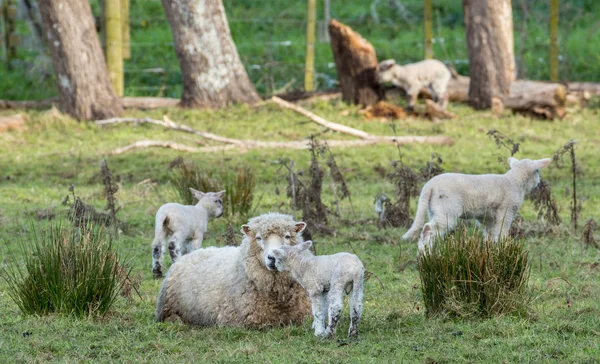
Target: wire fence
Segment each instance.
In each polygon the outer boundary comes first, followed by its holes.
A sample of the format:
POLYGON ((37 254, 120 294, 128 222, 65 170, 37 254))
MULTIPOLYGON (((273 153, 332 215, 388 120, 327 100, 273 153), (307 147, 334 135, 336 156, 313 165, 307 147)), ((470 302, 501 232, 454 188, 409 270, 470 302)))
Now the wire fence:
MULTIPOLYGON (((290 2, 286 0, 223 0, 233 38, 249 76, 259 92, 265 96, 302 88, 304 76, 306 15, 306 1, 290 2)), ((330 0, 327 14, 324 0, 318 0, 317 25, 317 42, 315 46, 315 82, 318 90, 337 86, 336 70, 326 32, 326 19, 334 18, 350 26, 373 44, 380 60, 394 58, 400 63, 410 63, 423 59, 424 53, 423 0, 330 0)), ((179 97, 181 93, 181 75, 168 22, 160 0, 130 0, 129 16, 131 57, 124 64, 126 95, 179 97)), ((562 0, 559 6, 559 79, 572 81, 600 81, 600 2, 595 0, 562 0)), ((18 36, 17 55, 10 60, 11 70, 1 67, 0 99, 31 99, 49 97, 56 95, 51 59, 35 29, 36 1, 31 1, 33 12, 23 2, 13 0, 17 7, 15 32, 18 36)), ((513 0, 515 52, 519 77, 546 80, 550 78, 549 59, 549 1, 513 0)), ((452 65, 462 74, 468 74, 468 57, 461 1, 433 0, 432 15, 433 40, 432 45, 433 57, 452 65)), ((2 59, 6 65, 9 46, 5 32, 7 20, 3 15, 1 25, 2 33, 2 59)), ((91 0, 92 10, 100 30, 102 22, 101 0, 91 0)), ((12 0, 0 0, 3 5, 12 0)))

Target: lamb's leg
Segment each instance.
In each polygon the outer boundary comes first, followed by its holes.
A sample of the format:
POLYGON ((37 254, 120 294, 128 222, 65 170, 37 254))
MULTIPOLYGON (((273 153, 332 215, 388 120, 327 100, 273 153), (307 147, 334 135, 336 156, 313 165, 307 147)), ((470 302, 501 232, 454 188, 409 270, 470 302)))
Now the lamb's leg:
POLYGON ((324 337, 330 337, 334 335, 336 330, 337 325, 339 321, 343 307, 343 301, 344 287, 334 287, 332 286, 329 291, 327 300, 328 302, 328 325, 325 332, 324 337))
POLYGON ((162 263, 164 255, 164 248, 166 240, 166 235, 161 225, 158 225, 155 230, 155 236, 152 245, 152 272, 155 279, 162 278, 162 263))
POLYGON ((311 294, 310 297, 312 305, 312 311, 314 319, 312 326, 315 336, 324 336, 325 330, 324 322, 325 310, 326 308, 325 303, 326 299, 325 294, 321 293, 311 294))
POLYGON ((444 214, 440 213, 434 214, 430 222, 424 225, 419 242, 419 252, 423 253, 427 247, 432 250, 434 238, 437 237, 441 238, 449 231, 453 229, 456 225, 461 214, 451 212, 444 214))
POLYGON ((432 92, 433 101, 437 103, 444 109, 447 107, 448 100, 447 89, 447 85, 448 81, 445 79, 440 79, 433 81, 430 87, 432 92))
POLYGON ((363 309, 363 296, 364 292, 363 275, 360 277, 355 278, 353 285, 353 289, 350 296, 350 318, 351 322, 348 335, 351 337, 358 337, 358 324, 361 318, 363 309))
POLYGON ((411 112, 414 110, 414 107, 416 103, 418 96, 420 90, 419 87, 412 87, 407 90, 406 91, 408 99, 408 106, 407 110, 411 112))
POLYGON ((201 233, 196 233, 193 239, 190 241, 189 246, 189 252, 191 252, 198 249, 202 247, 203 239, 203 234, 201 233))
POLYGON ((168 246, 169 250, 169 254, 173 263, 175 263, 180 256, 182 256, 182 246, 184 242, 185 238, 180 235, 182 234, 174 233, 170 239, 169 240, 168 246))
POLYGON ((516 214, 508 210, 518 210, 516 209, 505 208, 500 210, 496 215, 494 221, 494 225, 490 231, 492 240, 496 242, 502 237, 507 237, 509 234, 510 228, 516 214))

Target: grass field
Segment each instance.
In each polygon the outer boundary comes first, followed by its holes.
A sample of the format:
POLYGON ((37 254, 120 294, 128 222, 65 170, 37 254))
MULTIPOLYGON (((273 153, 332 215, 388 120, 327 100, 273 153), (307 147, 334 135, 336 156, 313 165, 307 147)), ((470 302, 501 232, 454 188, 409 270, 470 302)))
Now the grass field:
MULTIPOLYGON (((580 232, 569 229, 569 204, 570 176, 569 167, 542 169, 541 176, 549 182, 560 207, 563 226, 553 231, 530 235, 525 244, 531 255, 530 291, 533 298, 531 317, 506 316, 487 319, 426 319, 415 264, 416 244, 402 244, 399 238, 405 229, 378 229, 372 203, 378 192, 393 196, 393 185, 374 170, 387 169, 399 155, 393 144, 361 148, 332 149, 351 190, 355 214, 346 200, 341 202, 342 217, 331 216, 331 225, 337 232, 334 237, 314 236, 320 254, 355 250, 370 271, 380 279, 384 288, 373 278, 366 282, 365 309, 358 342, 344 342, 349 320, 344 317, 337 335, 340 340, 322 341, 313 337, 308 319, 302 327, 289 327, 260 331, 237 328, 198 328, 176 323, 155 323, 153 314, 160 281, 152 280, 150 246, 153 235, 153 216, 160 204, 176 199, 169 182, 169 163, 178 156, 214 171, 243 165, 255 168, 258 180, 253 216, 268 211, 292 212, 285 192, 277 196, 276 189, 285 191, 286 182, 274 161, 283 157, 294 159, 299 170, 308 168, 308 151, 273 150, 196 154, 186 154, 164 149, 149 149, 107 158, 112 149, 143 139, 171 140, 194 146, 194 137, 148 125, 100 128, 45 111, 29 112, 26 130, 0 133, 0 250, 2 266, 22 261, 17 245, 27 221, 40 216, 39 224, 47 224, 46 213, 64 216, 67 209, 60 204, 72 183, 78 196, 99 209, 105 208, 98 165, 104 157, 121 185, 117 196, 121 209, 118 215, 128 225, 115 247, 130 260, 134 275, 142 274, 141 297, 120 298, 106 317, 79 319, 63 315, 22 316, 6 292, 6 281, 0 280, 0 363, 51 361, 64 362, 118 361, 187 362, 427 362, 533 362, 546 361, 593 363, 600 359, 600 251, 581 247, 580 232)), ((485 133, 495 128, 522 144, 517 158, 540 158, 549 156, 570 139, 577 140, 577 155, 581 172, 577 187, 582 206, 579 226, 588 218, 600 219, 600 176, 598 110, 572 111, 564 121, 544 122, 507 114, 501 117, 456 105, 450 105, 459 118, 437 124, 415 118, 396 122, 399 135, 445 134, 454 138, 454 146, 410 145, 402 148, 405 164, 420 169, 434 152, 441 154, 445 171, 472 173, 504 173, 508 152, 499 150, 485 133)), ((168 117, 196 128, 233 138, 280 141, 301 139, 324 130, 296 114, 266 104, 259 107, 239 106, 218 110, 199 111, 170 109, 145 112, 128 111, 128 116, 168 117)), ((336 102, 305 105, 324 118, 380 135, 392 134, 388 123, 364 121, 356 108, 336 102)), ((223 245, 227 221, 223 218, 212 222, 204 246, 223 245)), ((531 226, 537 221, 530 201, 526 201, 520 212, 531 226)), ((329 179, 324 180, 324 202, 333 209, 333 195, 329 179)), ((345 137, 327 132, 322 136, 336 140, 345 137)), ((230 222, 239 227, 244 219, 234 217, 230 222)))
MULTIPOLYGON (((279 0, 224 0, 232 35, 249 76, 259 92, 264 95, 303 88, 306 17, 306 2, 279 0)), ((142 95, 179 97, 181 93, 181 74, 173 46, 170 29, 160 0, 131 0, 130 20, 131 28, 131 59, 126 61, 125 94, 129 96, 142 95)), ((373 44, 380 60, 394 58, 400 63, 415 62, 423 58, 423 0, 402 0, 406 11, 400 11, 392 1, 350 1, 331 1, 331 16, 351 26, 373 44)), ((600 2, 593 0, 560 1, 559 55, 561 80, 600 82, 600 28, 598 22, 600 15, 600 2)), ((518 78, 549 80, 549 1, 519 0, 513 2, 515 53, 521 71, 518 78), (523 12, 522 3, 527 4, 527 11, 523 12)), ((55 96, 57 92, 49 54, 21 47, 12 73, 0 66, 0 99, 37 99, 55 96)), ((458 0, 433 0, 434 57, 453 64, 460 73, 468 74, 468 61, 462 6, 458 0)), ((337 79, 329 43, 320 40, 316 45, 316 84, 321 89, 334 87, 337 79)), ((31 33, 22 20, 18 25, 19 34, 31 33)), ((98 0, 92 0, 94 14, 99 17, 100 9, 98 0)), ((318 1, 318 20, 323 20, 323 1, 318 1)))

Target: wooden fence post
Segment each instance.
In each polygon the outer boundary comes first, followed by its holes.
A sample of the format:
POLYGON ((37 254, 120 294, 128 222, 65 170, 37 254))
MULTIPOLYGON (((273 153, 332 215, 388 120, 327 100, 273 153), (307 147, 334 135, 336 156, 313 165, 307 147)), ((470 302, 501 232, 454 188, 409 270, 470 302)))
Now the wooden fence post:
POLYGON ((130 0, 120 0, 121 8, 121 13, 122 35, 122 53, 123 59, 131 59, 130 42, 130 33, 129 14, 130 0))
POLYGON ((559 10, 559 0, 550 0, 550 58, 550 81, 559 81, 559 64, 558 57, 559 53, 558 40, 558 32, 559 10))
POLYGON ((304 87, 305 91, 309 92, 314 90, 314 79, 315 39, 316 11, 316 0, 307 0, 307 18, 306 41, 305 70, 305 78, 304 87))
POLYGON ((12 69, 11 63, 13 59, 17 58, 17 48, 18 38, 16 34, 16 26, 17 8, 15 0, 5 0, 3 3, 4 29, 4 34, 5 38, 4 40, 6 52, 6 59, 8 71, 12 69))
POLYGON ((433 53, 432 42, 433 35, 432 12, 432 0, 424 0, 424 59, 429 59, 433 58, 433 53))
POLYGON ((123 96, 124 91, 123 68, 122 45, 122 38, 121 16, 120 17, 121 9, 120 0, 104 0, 105 8, 105 23, 106 45, 106 59, 110 80, 115 92, 119 96, 123 96))

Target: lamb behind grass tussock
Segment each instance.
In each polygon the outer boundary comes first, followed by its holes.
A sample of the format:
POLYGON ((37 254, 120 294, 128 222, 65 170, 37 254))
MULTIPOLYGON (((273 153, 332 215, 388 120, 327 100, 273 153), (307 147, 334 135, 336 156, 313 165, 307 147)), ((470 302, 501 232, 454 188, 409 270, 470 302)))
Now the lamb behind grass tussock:
POLYGON ((308 254, 312 241, 307 241, 295 246, 283 246, 273 251, 275 258, 275 265, 280 272, 289 271, 293 279, 300 283, 308 292, 311 300, 314 319, 313 326, 315 336, 330 337, 334 334, 342 311, 344 293, 350 294, 350 314, 351 322, 348 335, 355 338, 358 334, 358 324, 362 315, 364 286, 364 266, 356 255, 348 253, 338 253, 333 255, 319 256, 308 254), (324 327, 325 311, 328 310, 328 326, 324 327))
POLYGON ((176 203, 167 203, 160 207, 156 214, 155 225, 155 237, 152 244, 153 258, 152 263, 154 278, 162 278, 162 262, 165 248, 169 235, 168 244, 169 254, 173 263, 181 256, 201 247, 204 235, 207 231, 209 219, 223 216, 223 206, 222 199, 226 191, 204 193, 191 188, 192 195, 200 201, 195 205, 183 205, 176 203))

